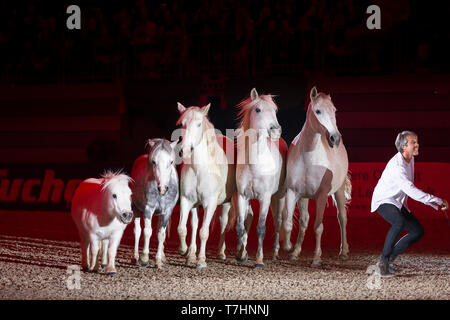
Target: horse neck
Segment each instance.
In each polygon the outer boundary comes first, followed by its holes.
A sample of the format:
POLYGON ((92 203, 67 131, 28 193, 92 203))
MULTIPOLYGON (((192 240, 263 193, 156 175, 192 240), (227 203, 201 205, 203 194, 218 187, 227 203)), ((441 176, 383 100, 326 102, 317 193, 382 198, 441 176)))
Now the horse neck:
POLYGON ((316 145, 321 141, 321 134, 313 129, 312 126, 311 119, 310 121, 308 116, 307 119, 301 132, 302 141, 304 145, 307 150, 314 150, 316 145))
MULTIPOLYGON (((215 148, 219 145, 211 145, 211 146, 207 144, 207 140, 205 136, 203 136, 201 141, 195 148, 192 154, 192 166, 195 172, 200 172, 206 170, 211 170, 211 169, 215 170, 217 167, 216 159, 212 158, 209 152, 209 148, 215 148)), ((213 143, 217 144, 214 139, 213 143)))
POLYGON ((271 152, 269 138, 267 135, 261 135, 255 138, 251 136, 246 136, 246 130, 241 129, 242 136, 240 137, 245 141, 239 141, 237 145, 238 145, 238 161, 241 162, 243 161, 246 164, 252 164, 259 165, 250 159, 254 157, 261 155, 269 154, 271 152), (242 156, 246 157, 241 159, 242 156))

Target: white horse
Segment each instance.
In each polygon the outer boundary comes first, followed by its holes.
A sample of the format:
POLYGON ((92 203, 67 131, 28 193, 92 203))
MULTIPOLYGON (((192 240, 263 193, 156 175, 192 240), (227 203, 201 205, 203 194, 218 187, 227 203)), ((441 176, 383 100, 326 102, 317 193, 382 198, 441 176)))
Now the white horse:
POLYGON ((131 186, 132 192, 133 209, 135 216, 135 229, 134 227, 135 240, 134 259, 136 263, 140 260, 142 266, 148 265, 149 257, 149 248, 152 231, 151 221, 154 214, 161 215, 162 219, 159 229, 158 236, 158 247, 155 259, 157 268, 161 269, 163 265, 164 255, 164 243, 166 236, 166 230, 174 207, 178 201, 179 191, 178 175, 175 166, 175 154, 174 149, 178 141, 173 142, 163 139, 149 139, 147 143, 149 147, 148 154, 143 155, 136 159, 132 167, 131 177, 134 181, 131 186), (140 217, 142 212, 144 215, 144 245, 141 257, 139 257, 139 240, 141 232, 140 217))
POLYGON ((242 263, 246 261, 248 257, 246 250, 248 231, 251 224, 252 215, 248 215, 249 200, 256 199, 260 202, 259 220, 257 228, 258 240, 258 246, 256 258, 256 267, 263 267, 263 243, 266 227, 266 219, 270 205, 274 217, 275 227, 274 259, 278 258, 279 242, 279 232, 281 225, 285 191, 284 185, 285 175, 285 164, 287 149, 287 145, 281 137, 281 129, 276 116, 277 107, 273 100, 271 95, 264 95, 258 96, 256 89, 252 89, 249 98, 241 102, 238 106, 241 110, 239 114, 241 121, 237 139, 237 162, 236 177, 238 196, 238 212, 239 216, 236 228, 238 239, 238 247, 237 260, 242 263))
POLYGON ((183 159, 183 165, 180 180, 180 217, 178 229, 180 240, 180 246, 179 250, 181 254, 188 254, 188 263, 196 263, 196 236, 198 221, 196 208, 201 205, 204 210, 203 224, 200 230, 200 236, 201 242, 197 265, 197 269, 207 267, 205 251, 207 240, 209 236, 209 227, 217 206, 222 204, 222 211, 220 219, 221 225, 221 231, 219 251, 219 258, 225 260, 225 233, 228 222, 228 213, 231 207, 231 199, 236 187, 235 182, 235 164, 227 156, 221 146, 232 146, 233 142, 228 138, 216 133, 214 127, 207 117, 210 106, 185 108, 182 104, 178 102, 178 109, 181 115, 176 125, 182 125, 182 137, 181 148, 183 159), (189 211, 194 208, 193 214, 191 218, 192 230, 191 243, 188 250, 186 242, 187 231, 186 226, 189 211))
POLYGON ((286 199, 286 215, 284 223, 285 235, 284 250, 291 251, 291 243, 290 239, 292 227, 292 218, 297 200, 300 213, 300 228, 296 245, 290 257, 293 261, 298 258, 309 219, 308 206, 308 199, 316 199, 316 216, 314 226, 316 237, 316 246, 312 265, 320 265, 321 257, 321 237, 323 230, 322 219, 329 195, 333 196, 333 202, 337 207, 339 221, 341 233, 341 240, 340 257, 346 260, 349 251, 346 234, 347 213, 346 205, 351 198, 351 183, 348 174, 348 157, 339 131, 337 127, 335 114, 336 110, 329 95, 318 93, 315 87, 310 92, 311 101, 308 107, 306 121, 301 131, 292 142, 288 152, 286 184, 287 188, 286 199))
POLYGON ((124 231, 127 225, 132 221, 133 215, 131 204, 131 190, 129 187, 130 177, 124 174, 108 172, 103 175, 101 179, 90 178, 82 182, 76 190, 72 200, 71 213, 79 232, 82 257, 82 269, 89 271, 99 271, 99 265, 97 255, 101 246, 103 252, 102 265, 103 267, 107 262, 106 271, 110 276, 116 274, 115 263, 116 253, 124 231))

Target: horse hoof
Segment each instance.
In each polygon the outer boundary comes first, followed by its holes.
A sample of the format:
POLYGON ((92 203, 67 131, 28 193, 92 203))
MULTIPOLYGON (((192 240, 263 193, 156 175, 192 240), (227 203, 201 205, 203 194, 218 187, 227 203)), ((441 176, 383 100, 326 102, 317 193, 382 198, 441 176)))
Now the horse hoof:
POLYGON ((218 259, 219 259, 223 261, 227 260, 226 259, 226 255, 224 254, 220 254, 218 255, 218 259))
POLYGON ((248 259, 248 255, 247 254, 242 258, 240 258, 236 257, 236 261, 241 264, 242 264, 246 263, 248 259))
POLYGON ((188 252, 188 249, 179 248, 178 251, 181 256, 186 256, 188 252))
POLYGON ((247 262, 248 258, 248 254, 247 251, 243 257, 240 257, 236 256, 236 261, 241 264, 242 264, 246 262, 247 262))
POLYGON ((256 269, 260 269, 264 268, 265 265, 262 263, 259 263, 255 264, 254 268, 256 269))
POLYGON ((321 265, 321 261, 313 261, 311 265, 313 267, 320 267, 321 265))
POLYGON ((112 277, 113 276, 117 275, 116 274, 116 271, 110 271, 112 272, 108 272, 107 275, 112 277))
POLYGON ((160 271, 164 270, 165 265, 163 264, 157 264, 156 266, 157 270, 162 270, 160 271))
POLYGON ((108 264, 101 264, 101 268, 104 269, 107 265, 108 264))
POLYGON ((141 261, 140 263, 141 267, 147 267, 149 265, 149 261, 141 261))
POLYGON ((345 261, 349 259, 348 255, 346 254, 340 254, 339 257, 340 260, 345 261))
POLYGON ((290 254, 288 259, 291 261, 298 261, 298 256, 290 254))
POLYGON ((199 270, 203 269, 207 267, 207 264, 205 263, 199 263, 196 265, 196 269, 199 270))

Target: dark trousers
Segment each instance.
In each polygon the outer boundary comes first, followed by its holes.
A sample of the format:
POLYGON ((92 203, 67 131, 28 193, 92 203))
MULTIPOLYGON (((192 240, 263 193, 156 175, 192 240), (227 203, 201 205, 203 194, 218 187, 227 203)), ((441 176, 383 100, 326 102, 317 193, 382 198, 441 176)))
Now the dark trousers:
POLYGON ((422 238, 424 234, 424 228, 413 214, 404 207, 400 210, 395 206, 391 204, 383 204, 378 207, 377 212, 388 222, 392 225, 386 236, 382 256, 383 258, 387 258, 392 261, 416 242, 422 238), (409 232, 397 242, 397 240, 403 230, 407 230, 409 232))

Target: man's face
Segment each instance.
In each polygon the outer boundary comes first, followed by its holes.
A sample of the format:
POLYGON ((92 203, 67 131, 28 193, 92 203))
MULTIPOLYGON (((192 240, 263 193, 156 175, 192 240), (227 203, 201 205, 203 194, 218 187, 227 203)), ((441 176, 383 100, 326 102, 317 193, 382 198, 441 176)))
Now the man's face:
POLYGON ((419 154, 418 149, 419 151, 419 147, 418 138, 415 136, 407 136, 407 142, 406 146, 402 146, 404 154, 410 156, 416 156, 419 154))

